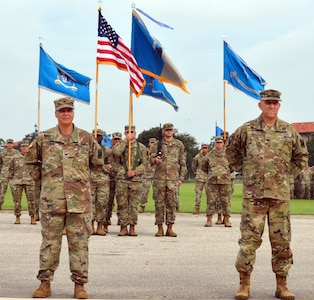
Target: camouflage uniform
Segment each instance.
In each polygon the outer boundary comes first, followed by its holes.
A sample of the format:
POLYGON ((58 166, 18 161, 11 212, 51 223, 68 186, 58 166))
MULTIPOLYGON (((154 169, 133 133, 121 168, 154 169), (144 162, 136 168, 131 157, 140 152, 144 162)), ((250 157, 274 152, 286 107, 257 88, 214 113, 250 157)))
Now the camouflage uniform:
POLYGON ((27 168, 24 161, 24 156, 20 152, 18 156, 17 154, 11 161, 9 170, 10 174, 10 186, 13 198, 14 206, 14 215, 19 217, 21 214, 21 204, 22 194, 24 190, 25 192, 28 205, 29 216, 33 217, 35 214, 35 182, 31 177, 27 168))
POLYGON ((123 226, 132 225, 136 225, 138 217, 137 208, 141 195, 142 189, 142 176, 148 164, 148 155, 146 147, 141 143, 136 141, 131 144, 131 149, 130 162, 131 170, 135 171, 136 175, 130 178, 126 176, 128 169, 128 163, 129 141, 126 139, 117 144, 112 148, 113 154, 119 157, 119 162, 116 179, 116 196, 118 205, 120 225, 123 226))
POLYGON ((73 125, 73 133, 67 138, 62 136, 57 126, 41 133, 33 143, 25 156, 25 161, 29 168, 32 176, 37 181, 41 181, 41 189, 40 206, 42 231, 42 244, 40 250, 40 266, 37 278, 42 281, 51 281, 58 266, 61 248, 63 227, 66 226, 71 276, 73 282, 80 284, 88 283, 88 241, 91 234, 92 209, 90 181, 90 170, 96 168, 100 170, 103 166, 103 158, 102 151, 93 137, 87 132, 73 125))
MULTIPOLYGON (((9 182, 9 176, 10 176, 9 172, 9 168, 11 160, 16 156, 20 156, 20 152, 13 148, 11 149, 5 149, 1 152, 0 153, 0 207, 2 206, 4 202, 8 184, 9 182)), ((8 138, 7 142, 13 143, 13 140, 9 139, 8 138)))
POLYGON ((235 265, 238 272, 251 273, 255 262, 255 250, 261 246, 266 216, 268 216, 269 234, 272 251, 272 266, 273 272, 280 276, 287 276, 292 263, 292 252, 290 248, 291 235, 289 202, 290 198, 290 172, 295 173, 301 170, 307 163, 307 151, 304 141, 291 125, 277 118, 275 125, 271 127, 265 125, 261 116, 256 119, 246 123, 236 130, 228 142, 226 153, 232 170, 242 172, 243 176, 243 203, 241 223, 241 237, 239 241, 240 248, 235 265))
MULTIPOLYGON (((160 164, 156 164, 156 167, 153 184, 153 198, 155 202, 155 225, 159 225, 164 223, 169 224, 175 224, 176 212, 178 201, 178 188, 179 190, 178 182, 179 180, 183 181, 187 173, 185 148, 183 144, 180 140, 174 138, 169 142, 163 138, 161 141, 162 145, 161 149, 162 153, 162 161, 160 164)), ((156 163, 154 159, 158 156, 158 143, 156 143, 150 156, 150 161, 152 165, 156 163)))
POLYGON ((301 172, 300 176, 301 182, 300 199, 310 199, 311 197, 311 181, 312 173, 308 166, 306 166, 301 172))
POLYGON ((205 186, 207 175, 201 168, 204 163, 206 156, 201 151, 193 158, 192 163, 192 170, 195 174, 195 191, 196 195, 195 204, 195 211, 199 211, 201 204, 202 191, 205 186))

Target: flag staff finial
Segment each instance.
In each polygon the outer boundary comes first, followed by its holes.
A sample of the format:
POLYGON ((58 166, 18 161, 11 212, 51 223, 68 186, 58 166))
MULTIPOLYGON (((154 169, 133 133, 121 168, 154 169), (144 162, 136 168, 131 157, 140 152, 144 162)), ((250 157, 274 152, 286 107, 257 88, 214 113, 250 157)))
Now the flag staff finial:
POLYGON ((131 6, 133 10, 134 8, 135 10, 136 6, 134 2, 133 1, 131 6))
POLYGON ((101 6, 103 2, 102 0, 98 0, 99 6, 99 10, 101 10, 101 6))

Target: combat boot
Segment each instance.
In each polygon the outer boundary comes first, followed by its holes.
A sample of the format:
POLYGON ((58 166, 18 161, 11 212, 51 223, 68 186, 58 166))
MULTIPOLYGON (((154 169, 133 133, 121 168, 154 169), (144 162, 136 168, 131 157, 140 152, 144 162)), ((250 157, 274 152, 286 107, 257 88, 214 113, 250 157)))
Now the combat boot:
POLYGON ((214 223, 218 225, 222 224, 222 216, 219 212, 218 214, 218 217, 216 223, 214 223))
POLYGON ((158 224, 158 230, 156 234, 155 235, 156 237, 160 237, 164 236, 163 224, 162 226, 162 224, 158 224))
POLYGON ((107 234, 108 232, 108 225, 103 225, 103 229, 107 234))
POLYGON ((295 298, 294 294, 290 292, 288 288, 287 287, 287 283, 286 276, 280 276, 276 274, 276 278, 277 288, 276 287, 275 297, 280 299, 283 300, 294 300, 295 298))
POLYGON ((232 227, 232 225, 230 221, 230 217, 228 215, 224 215, 224 221, 225 227, 232 227))
POLYGON ((135 225, 130 225, 129 232, 129 236, 137 236, 137 233, 135 231, 135 225))
POLYGON ((20 224, 20 216, 16 216, 16 220, 14 224, 20 224))
POLYGON ((207 227, 212 227, 212 216, 207 216, 207 221, 204 226, 207 227))
POLYGON ((34 216, 31 216, 31 224, 33 225, 37 225, 36 221, 34 216))
POLYGON ((250 275, 249 273, 241 272, 239 273, 240 279, 240 285, 238 290, 235 295, 235 299, 240 300, 246 300, 249 298, 250 292, 250 275))
POLYGON ((38 211, 35 215, 35 221, 39 221, 40 219, 40 217, 38 211))
POLYGON ((145 208, 143 207, 141 207, 139 211, 139 213, 144 213, 145 212, 145 208))
POLYGON ((35 298, 45 298, 51 296, 51 294, 50 281, 41 281, 39 288, 34 291, 32 297, 35 298))
POLYGON ((94 223, 96 222, 92 221, 92 233, 90 234, 95 235, 96 235, 96 233, 94 225, 94 223))
POLYGON ((78 299, 88 299, 88 294, 84 288, 84 285, 83 284, 75 283, 74 292, 74 297, 78 299))
POLYGON ((127 236, 128 234, 127 226, 121 226, 120 231, 118 234, 118 236, 127 236))
POLYGON ((98 222, 97 226, 96 235, 106 236, 106 233, 103 229, 103 227, 102 223, 98 222))
POLYGON ((177 235, 172 229, 172 225, 174 224, 168 224, 167 227, 166 236, 173 237, 177 237, 177 235))
POLYGON ((199 214, 200 212, 201 211, 197 208, 196 207, 193 213, 194 214, 199 214))
POLYGON ((62 235, 66 235, 67 234, 66 231, 66 227, 64 226, 62 233, 62 235))

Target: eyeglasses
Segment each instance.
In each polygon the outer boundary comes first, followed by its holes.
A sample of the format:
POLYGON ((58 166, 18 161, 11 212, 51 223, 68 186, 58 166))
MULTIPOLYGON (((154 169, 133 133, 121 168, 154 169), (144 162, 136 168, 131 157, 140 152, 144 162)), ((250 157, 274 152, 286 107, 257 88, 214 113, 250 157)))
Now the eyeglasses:
POLYGON ((57 111, 60 113, 72 113, 73 111, 73 109, 71 108, 63 108, 57 111))
POLYGON ((165 129, 165 131, 173 131, 173 129, 165 129))

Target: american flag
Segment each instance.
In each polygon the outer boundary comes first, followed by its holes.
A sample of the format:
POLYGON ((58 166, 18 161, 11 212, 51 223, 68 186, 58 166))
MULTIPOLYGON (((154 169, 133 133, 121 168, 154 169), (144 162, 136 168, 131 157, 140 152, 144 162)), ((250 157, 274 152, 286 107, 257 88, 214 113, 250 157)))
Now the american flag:
POLYGON ((137 97, 140 96, 145 85, 145 81, 137 63, 130 49, 125 45, 123 41, 119 36, 102 15, 99 9, 98 32, 97 62, 99 64, 112 64, 121 70, 128 71, 130 76, 130 87, 137 97))

